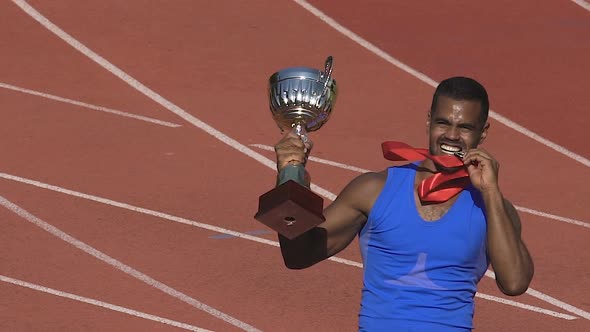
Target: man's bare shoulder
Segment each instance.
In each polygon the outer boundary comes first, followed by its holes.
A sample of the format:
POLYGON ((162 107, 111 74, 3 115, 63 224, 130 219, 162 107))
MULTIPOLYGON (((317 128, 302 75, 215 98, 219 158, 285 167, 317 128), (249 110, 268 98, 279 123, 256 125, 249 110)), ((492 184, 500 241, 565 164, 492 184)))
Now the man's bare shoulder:
POLYGON ((379 172, 370 172, 364 173, 358 176, 350 182, 350 186, 351 185, 355 187, 360 187, 368 189, 368 190, 373 189, 377 189, 381 190, 387 179, 388 174, 387 170, 383 170, 379 172))

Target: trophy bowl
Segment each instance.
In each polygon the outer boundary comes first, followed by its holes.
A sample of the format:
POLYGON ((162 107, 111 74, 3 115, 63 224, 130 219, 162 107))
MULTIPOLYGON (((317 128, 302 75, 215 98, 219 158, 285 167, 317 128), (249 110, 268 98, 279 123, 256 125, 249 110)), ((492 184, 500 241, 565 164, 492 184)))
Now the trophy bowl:
POLYGON ((273 118, 281 130, 288 130, 297 125, 301 125, 305 131, 310 132, 319 129, 329 118, 337 96, 337 83, 332 77, 333 59, 330 55, 326 60, 324 71, 306 67, 293 67, 283 69, 271 75, 269 79, 269 104, 273 118))

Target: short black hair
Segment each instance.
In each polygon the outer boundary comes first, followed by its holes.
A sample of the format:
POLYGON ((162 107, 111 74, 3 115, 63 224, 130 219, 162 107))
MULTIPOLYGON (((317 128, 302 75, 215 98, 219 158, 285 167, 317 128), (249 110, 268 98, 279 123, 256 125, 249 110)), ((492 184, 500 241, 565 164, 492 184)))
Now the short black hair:
POLYGON ((482 122, 484 125, 487 120, 489 111, 489 101, 487 92, 483 85, 471 78, 458 76, 456 77, 452 77, 444 80, 438 85, 434 94, 430 110, 432 115, 435 110, 439 96, 443 96, 451 98, 455 100, 460 100, 479 101, 481 105, 482 117, 482 122))

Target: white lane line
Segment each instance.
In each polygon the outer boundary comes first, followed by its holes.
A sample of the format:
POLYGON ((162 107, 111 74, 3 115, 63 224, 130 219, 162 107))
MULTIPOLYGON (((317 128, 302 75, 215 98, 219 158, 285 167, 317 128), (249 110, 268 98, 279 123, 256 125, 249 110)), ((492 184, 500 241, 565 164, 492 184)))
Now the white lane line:
POLYGON ((590 223, 574 219, 564 217, 547 213, 540 211, 535 210, 524 207, 519 206, 515 206, 516 210, 526 213, 528 213, 537 216, 555 220, 580 226, 588 228, 590 228, 590 223))
MULTIPOLYGON (((374 45, 340 24, 336 21, 306 1, 302 0, 292 0, 296 3, 327 24, 334 29, 347 37, 384 60, 395 66, 421 81, 433 87, 438 86, 437 82, 423 73, 407 65, 374 45)), ((590 160, 551 141, 522 126, 490 109, 489 117, 522 134, 572 159, 590 168, 590 160)))
MULTIPOLYGON (((97 54, 51 22, 36 10, 23 0, 11 0, 19 7, 42 25, 71 46, 137 90, 185 120, 233 148, 258 161, 262 164, 276 171, 276 164, 272 161, 200 120, 171 102, 167 100, 97 54)), ((316 185, 312 184, 311 189, 323 196, 331 200, 335 199, 336 195, 316 185)), ((585 161, 587 166, 590 166, 590 161, 580 156, 577 157, 584 159, 581 162, 585 161)), ((254 237, 249 235, 242 234, 241 238, 254 237)), ((572 153, 574 157, 578 156, 572 153)))
MULTIPOLYGON (((278 242, 254 236, 195 221, 161 212, 143 208, 101 197, 83 193, 44 183, 4 173, 0 173, 1 178, 31 185, 36 187, 53 191, 72 196, 89 200, 115 207, 117 207, 144 214, 199 228, 221 233, 267 245, 279 247, 278 242)), ((567 308, 590 315, 582 310, 546 295, 537 291, 535 291, 529 294, 548 303, 556 306, 568 311, 567 308)), ((329 260, 346 265, 359 268, 363 268, 363 264, 359 262, 337 257, 330 257, 329 260)), ((490 270, 485 275, 493 279, 494 277, 490 270)), ((540 310, 533 310, 542 314, 545 309, 534 307, 540 310)), ((556 313, 550 315, 557 317, 561 314, 556 313)), ((500 302, 504 304, 513 305, 509 302, 500 302)), ((527 305, 523 304, 522 307, 527 305)))
POLYGON ((4 173, 0 173, 0 178, 2 178, 30 185, 40 188, 96 202, 103 204, 128 210, 143 214, 165 219, 187 225, 237 237, 269 245, 278 246, 278 242, 268 240, 250 235, 232 231, 219 227, 194 221, 187 219, 156 211, 139 207, 132 205, 93 195, 87 194, 64 188, 12 175, 4 173))
POLYGON ((582 0, 571 0, 575 3, 585 9, 589 11, 590 11, 590 3, 586 1, 582 0))
MULTIPOLYGON (((550 303, 564 310, 577 315, 586 319, 590 321, 590 313, 564 302, 545 294, 531 288, 530 288, 525 292, 528 294, 545 302, 550 303)), ((491 278, 495 279, 495 274, 493 271, 487 270, 485 275, 491 278)))
MULTIPOLYGON (((528 213, 537 216, 572 224, 583 227, 590 228, 590 223, 570 218, 560 216, 520 206, 515 206, 516 209, 524 213, 528 213)), ((361 173, 373 172, 370 170, 364 169, 342 163, 337 162, 330 160, 322 159, 313 157, 309 157, 309 161, 317 162, 331 166, 361 173)), ((272 146, 260 144, 251 144, 249 145, 266 151, 274 151, 274 148, 272 146)))
POLYGON ((559 313, 557 312, 518 302, 511 300, 489 295, 480 293, 476 293, 476 297, 508 305, 527 310, 544 314, 558 318, 569 320, 574 320, 579 318, 577 317, 566 314, 559 313))
POLYGON ((202 332, 211 332, 211 331, 191 325, 149 314, 124 307, 93 299, 65 292, 39 285, 1 275, 0 276, 0 281, 38 291, 73 300, 96 306, 130 315, 149 320, 169 325, 191 331, 202 332))
POLYGON ((135 119, 160 125, 170 127, 181 127, 181 125, 159 120, 147 117, 125 112, 86 103, 49 94, 16 86, 0 82, 0 88, 2 88, 45 98, 86 108, 94 110, 112 114, 135 119))
POLYGON ((127 274, 147 284, 152 287, 161 291, 194 307, 245 331, 259 331, 258 329, 216 309, 209 306, 167 285, 154 279, 147 275, 111 257, 89 245, 73 237, 54 226, 44 221, 1 196, 0 197, 0 204, 17 215, 64 241, 127 274))

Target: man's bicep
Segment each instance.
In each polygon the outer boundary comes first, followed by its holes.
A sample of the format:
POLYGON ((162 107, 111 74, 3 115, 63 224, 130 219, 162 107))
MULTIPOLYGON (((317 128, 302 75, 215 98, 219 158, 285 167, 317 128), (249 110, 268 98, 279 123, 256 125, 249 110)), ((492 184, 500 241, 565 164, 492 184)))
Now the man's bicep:
POLYGON ((327 221, 319 226, 326 229, 328 238, 328 255, 333 255, 345 248, 354 238, 362 228, 366 222, 370 208, 381 190, 384 181, 382 176, 377 173, 372 173, 363 175, 354 180, 345 188, 334 202, 323 211, 327 221))
POLYGON ((331 256, 336 254, 348 246, 358 233, 366 220, 365 215, 344 202, 337 200, 328 207, 324 212, 324 216, 326 217, 326 221, 319 226, 326 230, 327 238, 327 245, 328 255, 331 256))

